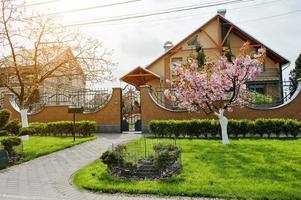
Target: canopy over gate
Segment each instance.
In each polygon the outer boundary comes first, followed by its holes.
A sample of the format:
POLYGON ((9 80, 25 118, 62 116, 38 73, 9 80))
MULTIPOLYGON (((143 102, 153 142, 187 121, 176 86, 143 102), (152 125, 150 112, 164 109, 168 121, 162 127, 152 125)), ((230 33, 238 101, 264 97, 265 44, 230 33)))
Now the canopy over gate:
POLYGON ((144 85, 148 82, 153 80, 158 79, 160 80, 160 76, 146 69, 141 67, 138 67, 136 68, 127 74, 120 78, 120 80, 132 85, 136 87, 143 85, 144 85))

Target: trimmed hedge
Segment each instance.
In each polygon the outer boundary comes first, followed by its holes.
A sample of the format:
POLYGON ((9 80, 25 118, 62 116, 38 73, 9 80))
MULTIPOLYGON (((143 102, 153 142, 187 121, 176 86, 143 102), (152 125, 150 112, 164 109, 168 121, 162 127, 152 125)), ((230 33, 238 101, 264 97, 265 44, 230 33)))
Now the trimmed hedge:
POLYGON ((6 129, 10 135, 18 136, 20 132, 21 126, 21 122, 18 120, 17 119, 9 121, 5 127, 5 131, 6 129))
MULTIPOLYGON (((71 121, 59 121, 57 122, 40 123, 34 122, 36 123, 30 123, 28 128, 21 129, 21 133, 23 134, 36 135, 64 136, 72 136, 73 130, 73 122, 71 121)), ((82 136, 89 136, 96 131, 96 122, 92 121, 77 121, 75 124, 75 131, 77 135, 82 136)))
POLYGON ((5 109, 1 109, 0 112, 0 130, 4 128, 7 124, 11 116, 11 112, 9 110, 5 109))
MULTIPOLYGON (((258 119, 254 121, 250 120, 234 120, 230 119, 228 125, 228 131, 229 137, 235 138, 242 137, 292 137, 296 138, 300 132, 301 128, 301 122, 293 119, 258 119)), ((220 137, 220 126, 218 121, 214 120, 205 119, 201 120, 193 119, 195 120, 152 120, 149 124, 150 131, 158 137, 187 137, 196 138, 203 137, 203 138, 212 137, 210 138, 220 137)))

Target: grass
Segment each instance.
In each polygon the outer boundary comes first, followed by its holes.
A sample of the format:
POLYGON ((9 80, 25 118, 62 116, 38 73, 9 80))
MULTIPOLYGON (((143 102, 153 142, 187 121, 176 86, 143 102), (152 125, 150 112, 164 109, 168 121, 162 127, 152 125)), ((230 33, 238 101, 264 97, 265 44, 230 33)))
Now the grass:
MULTIPOLYGON (((255 199, 301 199, 301 139, 297 140, 273 140, 261 139, 255 140, 250 139, 232 140, 232 144, 228 145, 222 145, 220 141, 212 140, 197 140, 181 139, 176 142, 182 149, 182 154, 183 172, 179 175, 164 181, 132 181, 114 178, 106 171, 106 167, 102 162, 98 160, 78 171, 74 177, 74 181, 77 186, 81 188, 95 191, 110 192, 145 193, 163 195, 215 197, 230 198, 255 199)), ((135 151, 135 142, 128 144, 128 151, 135 151)))
MULTIPOLYGON (((25 162, 36 158, 45 155, 58 151, 63 149, 68 148, 81 143, 93 140, 97 137, 94 136, 90 137, 77 137, 74 143, 73 141, 73 137, 61 137, 41 136, 30 136, 30 138, 28 141, 24 141, 23 144, 24 157, 19 163, 25 162)), ((0 137, 0 140, 4 138, 5 137, 0 137)))

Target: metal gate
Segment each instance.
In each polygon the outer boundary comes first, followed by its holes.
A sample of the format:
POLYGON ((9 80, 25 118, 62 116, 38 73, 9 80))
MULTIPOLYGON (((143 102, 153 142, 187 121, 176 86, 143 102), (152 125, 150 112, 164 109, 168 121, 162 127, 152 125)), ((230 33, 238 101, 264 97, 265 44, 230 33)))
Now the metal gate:
POLYGON ((141 117, 140 96, 140 91, 135 88, 134 86, 128 85, 123 89, 122 94, 122 118, 121 127, 122 131, 140 131, 142 130, 141 123, 141 117))

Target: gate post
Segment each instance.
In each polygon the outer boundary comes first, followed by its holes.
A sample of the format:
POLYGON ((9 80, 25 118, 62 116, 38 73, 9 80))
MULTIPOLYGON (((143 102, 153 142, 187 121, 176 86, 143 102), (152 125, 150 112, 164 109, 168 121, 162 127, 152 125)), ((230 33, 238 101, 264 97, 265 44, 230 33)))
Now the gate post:
POLYGON ((122 117, 122 89, 119 87, 115 87, 111 89, 113 90, 112 93, 112 98, 114 93, 116 96, 116 97, 114 101, 115 106, 116 104, 116 109, 120 110, 119 111, 119 116, 115 116, 119 119, 116 119, 120 122, 119 125, 119 133, 123 132, 121 130, 122 123, 121 125, 122 117))
POLYGON ((152 111, 148 110, 147 102, 146 102, 148 98, 150 86, 148 85, 143 85, 141 86, 140 87, 140 101, 141 111, 142 129, 142 133, 149 133, 149 130, 147 118, 147 113, 152 111))

